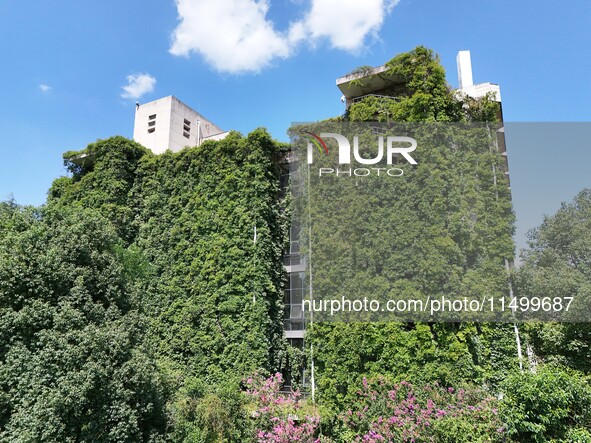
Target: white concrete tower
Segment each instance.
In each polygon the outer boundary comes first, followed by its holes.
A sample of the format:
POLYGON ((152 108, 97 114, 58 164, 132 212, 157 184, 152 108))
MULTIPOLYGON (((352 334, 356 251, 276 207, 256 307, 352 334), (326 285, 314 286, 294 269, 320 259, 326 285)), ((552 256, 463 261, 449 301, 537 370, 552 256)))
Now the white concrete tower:
POLYGON ((458 76, 459 88, 462 89, 473 85, 473 81, 471 59, 470 51, 463 50, 465 51, 459 51, 456 58, 457 62, 458 76))
POLYGON ((169 96, 148 103, 136 105, 133 139, 158 155, 168 150, 177 152, 187 146, 198 146, 205 140, 211 140, 222 139, 228 134, 194 110, 173 96, 169 96))
POLYGON ((465 50, 458 52, 456 60, 457 60, 459 91, 473 98, 479 98, 484 96, 488 93, 493 93, 494 97, 497 102, 501 102, 501 94, 499 85, 488 82, 474 84, 473 80, 471 58, 470 51, 465 50))

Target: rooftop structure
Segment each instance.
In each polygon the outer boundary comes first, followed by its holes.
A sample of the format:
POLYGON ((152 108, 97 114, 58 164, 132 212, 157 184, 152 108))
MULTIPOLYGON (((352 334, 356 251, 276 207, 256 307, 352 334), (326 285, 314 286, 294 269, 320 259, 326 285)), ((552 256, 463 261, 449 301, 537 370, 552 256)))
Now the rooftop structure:
MULTIPOLYGON (((336 84, 342 93, 346 103, 347 108, 352 104, 369 96, 374 96, 395 99, 405 93, 405 82, 401 76, 389 73, 386 65, 373 68, 369 67, 359 69, 351 73, 336 79, 336 84)), ((489 82, 474 84, 473 80, 470 51, 460 51, 457 56, 458 80, 458 91, 472 98, 480 98, 492 92, 495 100, 501 103, 500 85, 489 82)))
POLYGON ((371 95, 392 98, 396 98, 397 95, 405 90, 405 82, 401 76, 390 74, 386 65, 373 68, 361 69, 336 79, 336 84, 342 93, 346 101, 347 108, 353 103, 371 95))
POLYGON ((177 152, 187 146, 197 146, 206 140, 217 140, 222 139, 228 134, 203 116, 173 96, 169 96, 148 103, 136 105, 133 139, 158 155, 168 150, 177 152))
POLYGON ((459 51, 456 59, 457 63, 458 75, 459 91, 473 98, 480 98, 484 96, 488 93, 492 93, 496 101, 500 103, 501 101, 501 97, 500 88, 498 84, 488 82, 484 83, 474 84, 472 74, 471 56, 469 51, 459 51))

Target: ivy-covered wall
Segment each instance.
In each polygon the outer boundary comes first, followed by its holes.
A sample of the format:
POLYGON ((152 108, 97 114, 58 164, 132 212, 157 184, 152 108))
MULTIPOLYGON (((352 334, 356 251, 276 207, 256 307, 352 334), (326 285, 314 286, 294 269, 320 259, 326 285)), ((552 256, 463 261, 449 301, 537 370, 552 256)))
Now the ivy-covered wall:
MULTIPOLYGON (((348 274, 357 272, 352 288, 366 272, 383 292, 410 298, 444 295, 448 297, 482 295, 488 293, 509 295, 509 277, 504 261, 513 259, 513 214, 507 178, 502 173, 505 161, 499 152, 471 146, 461 152, 435 145, 420 153, 420 162, 380 193, 378 185, 365 189, 361 183, 343 180, 341 194, 347 196, 345 205, 335 195, 335 185, 327 191, 332 198, 321 199, 322 186, 310 190, 311 200, 320 202, 311 206, 313 225, 313 247, 318 265, 314 275, 315 285, 341 291, 347 295, 348 274), (364 241, 347 243, 351 230, 358 230, 364 241), (328 259, 339 263, 323 266, 322 260, 325 251, 332 251, 328 259), (369 214, 364 209, 373 204, 377 207, 369 214), (375 238, 368 234, 378 232, 375 238), (336 270, 328 276, 331 267, 336 270)), ((495 388, 505 375, 518 367, 516 340, 512 325, 484 323, 320 323, 314 325, 307 331, 308 358, 314 360, 318 403, 336 415, 351 403, 361 388, 364 379, 383 377, 391 381, 408 381, 419 385, 438 382, 444 386, 470 384, 495 388)), ((351 104, 343 121, 417 122, 450 123, 495 122, 499 107, 491 96, 476 100, 460 96, 446 83, 445 72, 434 52, 422 46, 387 61, 388 73, 404 80, 405 90, 397 93, 397 100, 371 95, 351 104)))
MULTIPOLYGON (((535 375, 511 375, 518 366, 513 325, 482 323, 397 323, 316 324, 307 331, 305 357, 289 349, 283 337, 282 289, 285 279, 281 258, 286 242, 289 208, 281 189, 281 166, 290 147, 273 140, 265 130, 258 129, 245 137, 233 131, 226 139, 159 156, 120 136, 92 143, 83 151, 64 154, 70 176, 55 180, 43 208, 22 208, 12 202, 0 203, 0 442, 224 442, 285 441, 276 436, 288 428, 298 434, 291 412, 311 410, 306 436, 308 441, 323 433, 327 442, 347 442, 380 429, 399 436, 399 429, 386 429, 385 413, 414 424, 420 419, 411 408, 402 414, 400 406, 430 405, 428 398, 390 398, 382 386, 425 386, 443 407, 464 404, 463 415, 439 422, 441 441, 473 441, 475 422, 479 441, 498 441, 486 435, 499 419, 491 404, 499 392, 506 393, 503 423, 511 428, 494 437, 506 441, 542 441, 571 434, 570 441, 588 441, 590 391, 586 379, 573 371, 546 369, 535 375), (295 405, 278 394, 280 376, 242 383, 250 374, 280 371, 304 357, 303 367, 315 361, 316 405, 295 405), (478 391, 479 397, 466 402, 444 387, 452 385, 478 391), (486 403, 486 417, 473 412, 486 403), (348 411, 358 413, 359 420, 346 418, 348 411), (250 404, 245 389, 259 404, 250 404), (552 391, 558 383, 566 389, 552 391)), ((451 162, 448 154, 434 151, 423 159, 409 198, 396 202, 399 219, 390 219, 403 234, 396 257, 402 262, 414 235, 406 221, 432 227, 414 264, 403 273, 429 290, 462 291, 461 280, 466 278, 475 291, 490 277, 505 284, 507 277, 502 262, 513 254, 510 194, 503 177, 493 186, 491 166, 499 160, 496 152, 457 156, 467 177, 450 177, 451 162), (451 264, 455 273, 442 290, 428 274, 447 277, 451 264)), ((499 107, 490 97, 478 100, 458 96, 445 82, 445 73, 433 51, 420 47, 387 62, 388 69, 405 80, 406 87, 396 92, 399 100, 369 98, 353 104, 342 120, 457 122, 494 121, 499 107)), ((576 291, 589 295, 589 191, 546 223, 532 238, 532 248, 515 288, 525 294, 547 288, 565 289, 564 276, 575 275, 576 291), (582 241, 563 242, 565 230, 582 241)), ((528 325, 526 333, 543 358, 589 372, 589 330, 578 325, 528 325)), ((434 434, 421 422, 421 433, 430 439, 434 434)))
POLYGON ((282 368, 286 361, 288 349, 283 338, 283 316, 282 291, 285 277, 281 257, 286 243, 287 215, 280 179, 287 147, 274 141, 264 129, 257 129, 246 137, 234 132, 222 141, 205 142, 201 146, 156 156, 133 141, 115 137, 91 144, 85 151, 65 154, 65 163, 73 175, 56 180, 49 192, 48 209, 58 211, 74 208, 93 208, 110 221, 119 236, 133 268, 142 277, 137 281, 138 307, 146 320, 145 343, 152 351, 169 391, 168 412, 180 433, 176 438, 183 439, 192 431, 183 430, 187 421, 192 421, 199 399, 226 386, 238 394, 242 379, 258 370, 269 371, 282 368))

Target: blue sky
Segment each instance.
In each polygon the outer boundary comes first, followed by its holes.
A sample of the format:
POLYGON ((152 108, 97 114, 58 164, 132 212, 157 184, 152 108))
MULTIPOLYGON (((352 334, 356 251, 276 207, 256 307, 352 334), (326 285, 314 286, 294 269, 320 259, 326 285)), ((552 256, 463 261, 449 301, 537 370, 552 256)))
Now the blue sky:
MULTIPOLYGON (((310 121, 340 114, 343 110, 335 79, 361 65, 381 65, 394 55, 422 44, 439 52, 450 83, 457 86, 455 56, 458 50, 471 49, 475 82, 488 81, 501 84, 505 120, 513 122, 591 122, 591 3, 587 0, 552 1, 418 0, 271 0, 266 2, 250 0, 211 0, 41 1, 1 0, 0 11, 0 199, 12 194, 20 204, 42 204, 52 180, 65 173, 60 156, 66 150, 81 149, 94 140, 119 134, 132 137, 135 97, 144 102, 173 94, 223 128, 246 132, 265 125, 276 139, 287 140, 285 132, 292 121, 310 121), (139 81, 125 94, 124 88, 132 75, 139 81)), ((515 205, 518 218, 518 244, 523 245, 524 231, 540 223, 543 213, 553 213, 563 200, 570 200, 579 189, 591 186, 589 143, 584 140, 561 147, 564 157, 558 157, 551 146, 542 147, 544 140, 525 136, 508 131, 508 145, 515 205)))

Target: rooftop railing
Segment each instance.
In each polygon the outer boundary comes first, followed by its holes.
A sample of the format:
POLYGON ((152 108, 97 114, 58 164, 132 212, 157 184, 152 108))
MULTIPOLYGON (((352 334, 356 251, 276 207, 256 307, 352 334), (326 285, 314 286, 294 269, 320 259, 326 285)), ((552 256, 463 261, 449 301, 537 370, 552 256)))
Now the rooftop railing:
POLYGON ((351 103, 355 103, 363 100, 366 98, 370 97, 374 97, 393 100, 396 101, 400 101, 400 98, 395 96, 391 96, 376 94, 366 94, 361 96, 355 97, 351 99, 351 103))

